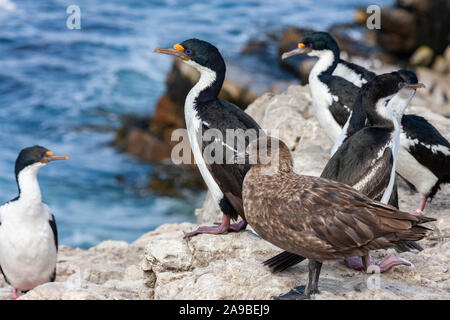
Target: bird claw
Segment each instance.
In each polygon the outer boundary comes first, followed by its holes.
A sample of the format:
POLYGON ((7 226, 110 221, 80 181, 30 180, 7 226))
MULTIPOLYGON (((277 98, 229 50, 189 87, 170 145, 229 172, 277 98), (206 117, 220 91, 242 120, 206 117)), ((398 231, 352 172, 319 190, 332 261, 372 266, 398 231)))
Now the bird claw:
POLYGON ((360 271, 364 270, 367 274, 381 273, 385 272, 389 270, 393 267, 399 265, 413 266, 412 263, 404 259, 398 257, 394 254, 390 254, 390 255, 377 264, 370 264, 370 258, 368 258, 365 265, 363 261, 360 257, 350 257, 345 259, 346 265, 350 268, 360 271))
POLYGON ((417 209, 416 211, 412 212, 410 212, 411 215, 418 216, 422 216, 423 214, 423 212, 421 210, 417 209))
POLYGON ((228 231, 233 232, 239 232, 243 230, 245 230, 246 226, 247 226, 247 222, 244 220, 239 221, 241 222, 231 224, 228 229, 228 231))
POLYGON ((225 234, 229 231, 226 229, 222 228, 222 225, 218 226, 204 226, 200 227, 193 231, 186 234, 185 234, 183 238, 189 238, 199 234, 205 233, 212 234, 217 234, 215 235, 221 234, 225 234))
POLYGON ((366 272, 371 274, 376 273, 380 273, 385 272, 389 270, 393 267, 399 265, 413 266, 414 265, 410 262, 404 259, 398 257, 394 254, 390 254, 389 256, 384 259, 379 263, 376 265, 371 265, 367 268, 366 272))
POLYGON ((310 299, 310 295, 305 293, 306 286, 302 285, 294 288, 289 291, 288 293, 277 296, 275 296, 271 297, 275 300, 303 300, 310 299))
POLYGON ((204 233, 211 234, 219 235, 220 234, 225 234, 229 232, 239 232, 245 229, 248 223, 244 220, 240 221, 241 222, 231 224, 223 223, 218 226, 202 226, 195 230, 186 234, 185 234, 183 238, 187 238, 200 234, 204 233))
POLYGON ((345 259, 345 262, 346 266, 354 270, 361 271, 361 270, 365 270, 365 268, 364 266, 361 258, 356 256, 354 257, 350 257, 345 259))

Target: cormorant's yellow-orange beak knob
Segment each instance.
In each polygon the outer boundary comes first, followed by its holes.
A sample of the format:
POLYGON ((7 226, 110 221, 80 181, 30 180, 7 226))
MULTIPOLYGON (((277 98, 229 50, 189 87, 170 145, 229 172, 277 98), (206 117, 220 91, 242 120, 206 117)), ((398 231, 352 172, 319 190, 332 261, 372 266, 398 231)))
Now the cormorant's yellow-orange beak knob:
POLYGON ((180 44, 178 43, 174 45, 173 48, 178 51, 184 51, 184 47, 180 44))
POLYGON ((154 52, 159 53, 171 55, 181 58, 181 59, 186 61, 190 60, 190 57, 186 54, 184 52, 185 48, 180 44, 178 43, 173 46, 174 47, 169 49, 159 48, 154 49, 154 52))
POLYGON ((46 163, 57 160, 68 160, 71 158, 68 156, 58 156, 53 154, 53 152, 49 151, 48 150, 45 154, 44 158, 41 161, 42 163, 46 163))
POLYGON ((311 48, 307 47, 304 43, 298 43, 297 48, 288 52, 283 53, 281 57, 282 61, 283 60, 289 57, 300 54, 307 53, 311 52, 311 48))

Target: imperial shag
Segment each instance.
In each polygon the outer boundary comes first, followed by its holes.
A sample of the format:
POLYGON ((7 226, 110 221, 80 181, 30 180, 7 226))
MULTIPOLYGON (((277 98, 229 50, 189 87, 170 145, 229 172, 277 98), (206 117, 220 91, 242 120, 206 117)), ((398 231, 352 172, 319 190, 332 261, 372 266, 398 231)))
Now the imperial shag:
POLYGON ((51 151, 39 146, 22 149, 15 163, 15 174, 20 196, 0 206, 0 269, 5 279, 13 288, 13 299, 18 298, 17 290, 27 291, 43 283, 54 281, 55 275, 58 246, 58 240, 56 222, 47 205, 42 202, 40 189, 37 177, 38 171, 49 162, 56 160, 65 160, 70 158, 66 156, 55 156, 51 151))
POLYGON ((232 141, 224 141, 228 131, 236 132, 238 140, 242 141, 242 146, 244 150, 248 143, 259 134, 263 134, 259 125, 247 114, 234 104, 218 98, 225 77, 226 67, 224 60, 218 49, 208 42, 196 39, 190 39, 178 44, 174 45, 173 49, 155 49, 155 52, 176 56, 186 63, 198 70, 200 74, 200 79, 190 91, 185 100, 185 119, 190 143, 196 163, 205 182, 214 200, 223 213, 222 222, 220 226, 201 227, 185 236, 189 237, 201 233, 221 234, 231 231, 239 231, 245 229, 247 223, 244 216, 242 201, 242 185, 245 175, 251 166, 247 163, 239 164, 234 162, 235 155, 243 151, 232 141), (206 148, 212 143, 218 143, 222 148, 223 159, 219 161, 210 161, 205 153, 206 148), (205 139, 204 133, 208 130, 216 130, 217 135, 209 135, 210 139, 205 139), (237 219, 239 215, 244 219, 240 223, 230 224, 230 219, 237 219))
MULTIPOLYGON (((399 120, 401 131, 400 135, 399 156, 398 154, 399 163, 396 168, 396 172, 416 190, 420 192, 421 196, 421 201, 417 210, 413 214, 421 214, 425 206, 427 199, 432 199, 442 183, 450 183, 450 144, 425 118, 411 114, 403 115, 396 114, 399 120)), ((338 140, 333 147, 332 153, 334 153, 343 141, 365 126, 370 124, 370 119, 367 119, 365 112, 360 108, 356 104, 354 109, 342 131, 338 140)), ((418 79, 414 72, 407 70, 398 70, 399 73, 406 83, 413 84, 418 84, 418 79)), ((413 94, 408 97, 410 101, 414 96, 413 94)))

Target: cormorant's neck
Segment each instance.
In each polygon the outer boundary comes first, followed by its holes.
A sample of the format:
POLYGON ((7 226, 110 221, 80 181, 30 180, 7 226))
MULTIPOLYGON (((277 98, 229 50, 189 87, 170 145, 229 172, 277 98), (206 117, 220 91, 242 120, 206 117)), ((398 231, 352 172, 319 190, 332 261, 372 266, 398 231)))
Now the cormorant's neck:
POLYGON ((389 96, 380 99, 375 103, 367 101, 363 101, 364 108, 369 122, 372 126, 381 126, 386 127, 394 131, 394 125, 393 120, 394 116, 390 107, 389 106, 393 97, 394 96, 389 96))
POLYGON ((326 49, 328 50, 322 50, 315 53, 309 55, 317 56, 319 59, 314 66, 311 71, 310 76, 317 77, 326 75, 331 76, 337 66, 339 62, 339 52, 336 52, 336 50, 332 50, 326 49))
POLYGON ((16 178, 17 183, 19 191, 19 195, 18 199, 23 200, 29 203, 40 203, 42 199, 41 197, 41 193, 37 177, 38 170, 44 165, 40 163, 37 163, 32 165, 28 166, 20 171, 16 178))
POLYGON ((200 79, 196 84, 191 90, 190 94, 194 94, 195 98, 196 105, 202 102, 210 101, 218 98, 221 89, 225 78, 225 64, 217 66, 214 70, 209 68, 204 67, 194 62, 189 63, 194 66, 198 70, 200 74, 200 79))
POLYGON ((400 91, 391 99, 389 106, 393 115, 396 119, 398 123, 401 123, 401 120, 403 116, 405 110, 414 96, 415 92, 415 90, 409 89, 406 90, 404 89, 400 91))
POLYGON ((359 93, 354 103, 351 115, 349 121, 349 123, 347 131, 347 136, 349 137, 355 133, 363 128, 364 128, 366 121, 366 114, 363 107, 362 102, 362 97, 359 93))

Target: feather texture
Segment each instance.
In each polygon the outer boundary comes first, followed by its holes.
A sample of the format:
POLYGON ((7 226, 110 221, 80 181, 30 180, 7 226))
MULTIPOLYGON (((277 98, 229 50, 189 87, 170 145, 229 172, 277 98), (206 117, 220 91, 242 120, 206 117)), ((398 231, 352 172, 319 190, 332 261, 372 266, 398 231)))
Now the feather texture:
MULTIPOLYGON (((269 175, 260 174, 262 165, 254 165, 245 178, 243 195, 245 214, 247 220, 257 233, 266 240, 283 249, 315 261, 339 259, 351 256, 362 256, 371 250, 392 247, 403 241, 420 240, 425 236, 428 229, 420 225, 435 219, 415 216, 371 199, 351 187, 341 183, 317 177, 299 175, 292 171, 284 171, 269 175)), ((280 141, 280 163, 284 162, 283 158, 290 157, 290 152, 284 144, 280 141)))

